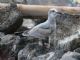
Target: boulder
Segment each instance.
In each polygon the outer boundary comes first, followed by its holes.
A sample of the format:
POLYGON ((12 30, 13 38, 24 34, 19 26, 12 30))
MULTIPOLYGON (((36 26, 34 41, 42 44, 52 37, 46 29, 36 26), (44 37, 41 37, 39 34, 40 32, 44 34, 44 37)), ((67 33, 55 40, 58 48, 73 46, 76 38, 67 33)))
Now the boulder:
MULTIPOLYGON (((31 43, 29 44, 29 43, 26 46, 25 48, 19 51, 19 53, 18 53, 18 60, 30 60, 33 59, 33 57, 36 57, 40 55, 47 53, 47 51, 48 49, 46 49, 45 47, 39 46, 39 44, 36 43, 31 43)), ((35 58, 34 59, 35 59, 35 58)), ((36 59, 37 59, 37 58, 36 59)))
POLYGON ((70 51, 66 53, 65 53, 60 60, 80 60, 80 53, 74 52, 70 52, 70 51))
POLYGON ((0 17, 1 15, 0 20, 0 31, 6 33, 13 33, 21 26, 23 21, 22 16, 22 14, 18 11, 16 7, 17 7, 16 4, 10 4, 10 6, 8 7, 6 7, 6 9, 2 11, 0 11, 0 17))
POLYGON ((5 35, 1 37, 0 38, 0 56, 1 60, 5 60, 6 59, 7 60, 12 59, 10 60, 15 60, 16 55, 15 54, 14 52, 16 52, 15 48, 17 47, 13 45, 19 44, 18 43, 20 39, 20 37, 18 36, 7 34, 9 35, 5 35), (4 57, 5 55, 5 59, 4 57))

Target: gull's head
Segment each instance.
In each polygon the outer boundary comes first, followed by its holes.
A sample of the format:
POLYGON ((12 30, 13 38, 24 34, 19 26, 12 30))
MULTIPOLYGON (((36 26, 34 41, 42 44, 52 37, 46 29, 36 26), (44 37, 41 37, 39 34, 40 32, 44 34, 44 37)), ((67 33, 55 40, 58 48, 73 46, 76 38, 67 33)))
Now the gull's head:
POLYGON ((60 10, 60 9, 53 8, 49 10, 48 13, 48 18, 50 19, 54 19, 61 15, 60 10))

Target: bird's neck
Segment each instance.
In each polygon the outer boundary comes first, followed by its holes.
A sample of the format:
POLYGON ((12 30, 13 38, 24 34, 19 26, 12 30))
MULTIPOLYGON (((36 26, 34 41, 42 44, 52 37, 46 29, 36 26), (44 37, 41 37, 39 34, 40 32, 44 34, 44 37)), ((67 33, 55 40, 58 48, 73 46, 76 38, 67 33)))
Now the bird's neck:
POLYGON ((51 24, 56 24, 56 19, 52 18, 48 18, 48 22, 51 24))

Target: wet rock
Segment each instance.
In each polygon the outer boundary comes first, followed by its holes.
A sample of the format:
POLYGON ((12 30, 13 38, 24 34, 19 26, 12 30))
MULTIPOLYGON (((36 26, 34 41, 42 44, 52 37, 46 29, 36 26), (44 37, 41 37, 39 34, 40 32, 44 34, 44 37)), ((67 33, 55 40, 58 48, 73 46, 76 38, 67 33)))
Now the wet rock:
POLYGON ((68 52, 64 54, 60 60, 80 60, 80 53, 74 52, 68 52))
POLYGON ((7 33, 12 33, 16 31, 21 25, 23 21, 22 16, 22 14, 17 10, 16 5, 17 4, 12 4, 14 3, 10 4, 10 6, 5 8, 7 9, 6 10, 0 11, 0 17, 1 15, 0 20, 0 31, 7 33))

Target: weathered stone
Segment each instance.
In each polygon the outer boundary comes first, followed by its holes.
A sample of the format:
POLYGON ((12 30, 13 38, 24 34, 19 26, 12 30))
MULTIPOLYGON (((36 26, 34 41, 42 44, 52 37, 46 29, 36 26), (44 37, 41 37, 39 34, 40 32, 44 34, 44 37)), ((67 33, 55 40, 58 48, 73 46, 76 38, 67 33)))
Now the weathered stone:
POLYGON ((7 34, 9 35, 4 35, 4 36, 0 38, 1 39, 0 42, 0 56, 1 60, 6 59, 7 60, 12 59, 10 60, 15 59, 15 58, 16 54, 15 56, 13 52, 17 52, 15 50, 16 46, 13 45, 19 44, 18 43, 20 39, 20 37, 19 36, 11 35, 7 34), (5 59, 4 57, 5 55, 5 59))
POLYGON ((73 51, 76 52, 80 53, 80 47, 78 48, 77 48, 73 51))
POLYGON ((45 53, 46 51, 47 53, 47 49, 38 45, 37 43, 29 43, 31 44, 27 44, 27 45, 24 49, 20 50, 20 52, 18 54, 18 60, 29 60, 36 56, 38 56, 45 53))
POLYGON ((52 56, 53 57, 54 56, 54 52, 48 52, 50 53, 46 53, 46 54, 35 57, 32 58, 32 60, 53 60, 52 56))
POLYGON ((1 15, 0 20, 0 31, 7 33, 12 33, 16 31, 21 25, 23 21, 21 13, 16 9, 16 4, 11 4, 10 6, 5 9, 7 10, 1 11, 0 12, 0 17, 1 15))
POLYGON ((74 52, 68 52, 64 54, 60 60, 80 60, 80 53, 74 52))
POLYGON ((58 49, 63 49, 67 51, 74 51, 72 50, 76 49, 80 47, 80 31, 76 33, 75 34, 68 37, 65 37, 62 41, 61 39, 58 43, 58 49))

